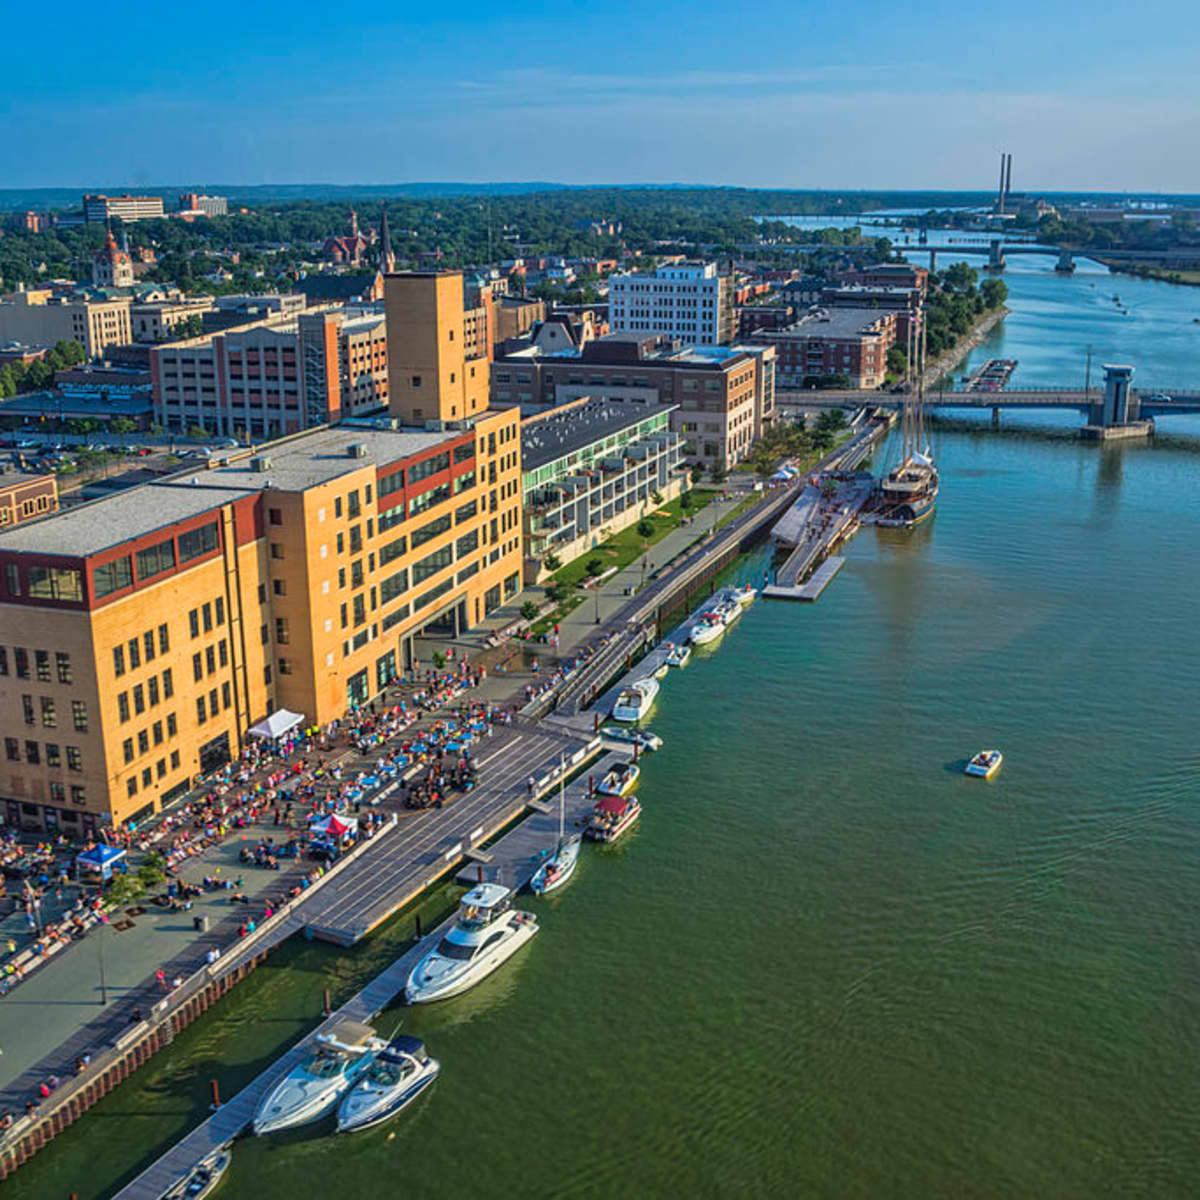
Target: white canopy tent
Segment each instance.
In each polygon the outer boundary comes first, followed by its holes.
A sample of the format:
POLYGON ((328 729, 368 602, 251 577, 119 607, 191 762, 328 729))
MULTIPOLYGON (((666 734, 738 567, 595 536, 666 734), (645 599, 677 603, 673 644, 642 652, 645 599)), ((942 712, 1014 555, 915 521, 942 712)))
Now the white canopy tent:
POLYGON ((280 738, 293 730, 303 722, 305 714, 295 713, 285 709, 280 709, 249 729, 248 734, 265 740, 272 740, 280 738))

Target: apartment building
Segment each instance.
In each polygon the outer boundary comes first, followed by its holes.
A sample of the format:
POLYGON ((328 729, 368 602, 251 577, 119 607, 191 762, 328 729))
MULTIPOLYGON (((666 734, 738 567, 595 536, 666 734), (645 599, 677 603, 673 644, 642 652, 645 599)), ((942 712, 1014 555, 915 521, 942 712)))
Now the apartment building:
POLYGON ((126 194, 111 197, 104 194, 83 194, 84 221, 104 224, 117 217, 127 223, 145 219, 160 218, 164 216, 163 198, 157 196, 135 195, 126 194))
POLYGON ((83 834, 148 815, 189 790, 204 775, 240 752, 248 727, 282 707, 303 714, 308 722, 324 723, 369 700, 412 662, 417 635, 452 635, 477 622, 519 590, 522 571, 520 425, 515 413, 483 414, 471 427, 430 431, 337 426, 313 431, 50 516, 0 531, 0 722, 5 736, 0 791, 10 825, 83 834))
POLYGON ((890 312, 896 315, 896 338, 902 345, 907 344, 909 333, 919 328, 919 320, 923 305, 923 295, 919 288, 848 285, 823 289, 820 299, 820 306, 826 308, 848 308, 890 312))
POLYGON ((107 347, 123 345, 131 341, 130 322, 131 301, 127 298, 93 299, 80 296, 57 296, 48 288, 22 290, 0 299, 0 343, 13 341, 31 345, 51 346, 62 340, 77 340, 89 358, 100 357, 107 347))
POLYGON ((682 437, 670 429, 671 406, 657 406, 649 413, 640 407, 584 397, 527 419, 522 426, 522 478, 526 584, 533 584, 549 573, 544 560, 552 553, 563 563, 573 560, 681 493, 685 480, 681 467, 682 437))
POLYGON ((382 407, 388 400, 387 342, 384 318, 377 314, 354 316, 332 311, 273 317, 250 326, 153 347, 150 357, 156 423, 175 433, 199 426, 212 433, 259 442, 382 407))
POLYGON ((706 345, 729 343, 735 336, 732 280, 719 274, 716 264, 684 264, 659 266, 653 273, 614 274, 609 280, 609 322, 613 332, 661 333, 691 344, 706 345))
POLYGON ((907 263, 883 263, 843 272, 840 277, 842 283, 848 286, 856 286, 870 288, 885 288, 898 287, 918 291, 923 300, 927 293, 929 272, 927 268, 907 263))
POLYGON ((496 359, 493 365, 492 401, 498 406, 517 405, 528 416, 586 395, 632 405, 672 405, 672 430, 683 435, 685 456, 695 465, 733 467, 744 458, 754 441, 774 419, 774 356, 760 353, 760 346, 690 346, 662 335, 614 334, 559 352, 542 354, 536 345, 496 359))
POLYGON ((384 299, 388 333, 388 401, 390 413, 405 425, 421 425, 431 421, 460 421, 472 419, 487 409, 491 347, 490 297, 468 306, 462 272, 435 271, 390 273, 384 277, 384 299))
POLYGON ((212 196, 195 193, 183 193, 178 196, 178 209, 181 214, 201 214, 207 216, 224 216, 228 214, 228 201, 226 197, 212 196))
POLYGON ((781 329, 756 331, 747 340, 751 344, 774 346, 778 356, 777 379, 779 387, 796 389, 812 386, 821 380, 836 376, 846 376, 851 388, 870 390, 883 385, 886 374, 888 349, 896 342, 896 312, 868 309, 823 307, 814 309, 792 325, 781 329))

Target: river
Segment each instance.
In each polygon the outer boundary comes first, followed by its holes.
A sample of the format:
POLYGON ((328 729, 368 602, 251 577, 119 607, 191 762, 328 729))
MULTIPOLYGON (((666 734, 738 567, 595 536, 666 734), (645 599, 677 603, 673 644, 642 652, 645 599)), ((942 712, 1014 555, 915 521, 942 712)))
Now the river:
MULTIPOLYGON (((936 519, 911 534, 865 528, 847 548, 847 565, 816 605, 758 601, 716 647, 667 679, 652 723, 666 746, 644 760, 642 823, 622 845, 586 851, 575 881, 538 909, 544 930, 525 952, 469 995, 430 1009, 390 1010, 378 1024, 423 1036, 444 1067, 436 1085, 390 1127, 336 1140, 322 1127, 238 1145, 223 1196, 286 1200, 311 1193, 524 1196, 1193 1196, 1198 1169, 1200 896, 1200 643, 1188 632, 1199 587, 1200 441, 1184 438, 1098 447, 1038 429, 992 432, 941 426, 933 435, 943 483, 936 519), (991 744, 1005 750, 1005 767, 993 782, 964 778, 964 756, 991 744)), ((410 916, 350 953, 302 943, 288 947, 4 1186, 8 1196, 96 1198, 203 1112, 214 1073, 228 1094, 315 1020, 323 983, 345 995, 405 945, 410 916)), ((1024 279, 1088 295, 1085 272, 1068 281, 1021 268, 1008 276, 1019 312, 1024 279)), ((762 578, 760 553, 737 566, 738 579, 762 578)), ((1137 308, 1142 283, 1121 278, 1115 288, 1137 308)), ((446 888, 426 902, 426 920, 454 894, 446 888)), ((1037 370, 1057 370, 1049 350, 1037 370)))

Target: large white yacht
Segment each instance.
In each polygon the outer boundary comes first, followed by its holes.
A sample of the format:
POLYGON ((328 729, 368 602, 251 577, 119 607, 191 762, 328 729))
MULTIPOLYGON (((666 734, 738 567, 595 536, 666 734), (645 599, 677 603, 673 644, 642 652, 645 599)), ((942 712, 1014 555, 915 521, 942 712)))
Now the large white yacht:
POLYGON ((655 679, 646 677, 636 681, 621 690, 612 710, 613 719, 624 722, 637 722, 648 715, 657 697, 659 690, 659 684, 655 679))
POLYGON ((347 1132, 369 1128, 387 1120, 405 1107, 436 1078, 441 1064, 429 1056, 423 1043, 418 1038, 396 1035, 377 1056, 364 1075, 352 1087, 340 1104, 337 1119, 337 1132, 347 1132))
POLYGON ((261 1135, 317 1120, 333 1111, 343 1095, 370 1066, 378 1052, 386 1046, 386 1042, 376 1036, 370 1027, 350 1021, 342 1021, 327 1034, 317 1034, 314 1047, 260 1102, 253 1119, 254 1134, 261 1135))
POLYGON ((408 1003, 424 1003, 450 998, 469 989, 497 968, 539 931, 534 914, 512 910, 512 890, 498 883, 480 883, 461 898, 457 921, 435 948, 423 957, 410 974, 405 990, 408 1003))

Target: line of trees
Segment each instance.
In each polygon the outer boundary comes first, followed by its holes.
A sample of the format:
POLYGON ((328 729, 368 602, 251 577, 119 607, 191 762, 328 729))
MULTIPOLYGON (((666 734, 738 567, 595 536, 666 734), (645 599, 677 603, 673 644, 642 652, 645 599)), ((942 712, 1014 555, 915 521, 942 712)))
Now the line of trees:
POLYGON ((0 365, 0 398, 6 398, 51 387, 55 372, 83 362, 86 356, 83 347, 77 340, 57 342, 42 359, 25 364, 14 362, 0 365))

